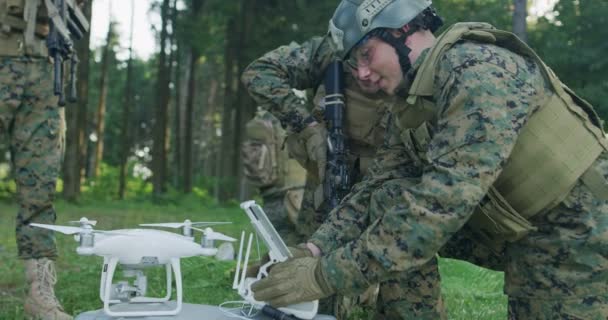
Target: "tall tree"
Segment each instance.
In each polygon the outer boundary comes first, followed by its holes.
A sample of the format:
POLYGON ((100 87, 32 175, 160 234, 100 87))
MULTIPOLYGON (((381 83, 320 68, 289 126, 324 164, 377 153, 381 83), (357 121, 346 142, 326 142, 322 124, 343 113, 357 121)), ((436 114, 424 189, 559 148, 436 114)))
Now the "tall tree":
POLYGON ((122 126, 122 134, 123 138, 122 143, 120 159, 119 186, 118 195, 120 199, 124 199, 126 187, 126 183, 128 167, 128 157, 132 142, 130 126, 129 125, 131 116, 131 110, 133 103, 133 37, 134 23, 135 1, 131 0, 131 18, 130 33, 129 56, 127 64, 127 73, 125 87, 122 126))
POLYGON ((513 18, 512 27, 513 33, 517 35, 521 39, 525 42, 527 42, 527 0, 513 0, 514 9, 513 14, 513 18))
POLYGON ((95 131, 97 138, 95 145, 92 169, 90 173, 91 177, 95 177, 99 175, 100 166, 102 161, 104 145, 105 117, 106 109, 106 104, 108 89, 108 74, 112 56, 114 52, 113 48, 116 44, 117 39, 115 31, 115 22, 110 21, 108 28, 106 39, 106 43, 102 50, 102 59, 101 63, 102 67, 99 83, 99 97, 96 116, 95 131))
MULTIPOLYGON (((80 61, 78 67, 77 79, 78 77, 77 87, 78 101, 74 103, 69 104, 66 110, 66 124, 67 128, 65 156, 63 164, 63 189, 62 193, 64 198, 69 201, 75 201, 79 197, 82 175, 82 171, 84 167, 84 159, 86 154, 85 133, 88 98, 89 72, 89 55, 90 32, 87 32, 80 41, 76 42, 76 51, 80 61)), ((85 1, 83 8, 83 12, 89 22, 91 19, 91 15, 92 1, 85 1)))
POLYGON ((551 11, 554 12, 549 17, 540 19, 531 38, 532 47, 536 49, 544 60, 556 73, 564 83, 573 89, 579 95, 590 102, 598 113, 604 119, 608 119, 608 81, 606 77, 608 70, 608 40, 608 5, 608 1, 582 0, 577 1, 565 0, 559 0, 551 11))
POLYGON ((170 71, 168 65, 167 51, 171 50, 168 39, 168 27, 170 18, 170 0, 163 0, 161 7, 161 18, 160 49, 158 63, 157 86, 157 100, 153 133, 154 138, 152 158, 153 184, 153 191, 156 196, 166 192, 167 162, 167 144, 168 138, 167 134, 168 122, 168 115, 169 91, 170 71))
MULTIPOLYGON (((197 68, 200 55, 200 51, 196 43, 192 42, 190 44, 190 54, 188 88, 184 124, 185 124, 184 133, 184 139, 183 143, 184 147, 183 158, 183 191, 186 193, 191 193, 193 186, 193 168, 192 164, 193 158, 193 128, 194 102, 197 90, 196 89, 197 68)), ((200 16, 204 1, 192 1, 191 17, 192 21, 196 21, 200 16)))
POLYGON ((224 55, 224 103, 222 115, 221 137, 222 139, 221 145, 220 166, 219 176, 214 187, 214 196, 220 201, 227 201, 233 194, 226 184, 230 184, 230 180, 234 181, 235 173, 233 170, 232 159, 236 156, 232 138, 235 110, 233 104, 234 104, 235 84, 238 80, 235 70, 235 58, 237 27, 237 23, 235 18, 231 18, 227 24, 226 33, 226 41, 224 55))
MULTIPOLYGON (((248 185, 245 181, 242 172, 242 159, 238 153, 242 140, 244 131, 242 130, 245 126, 246 121, 250 119, 254 112, 254 105, 248 95, 241 81, 237 81, 235 106, 236 114, 234 121, 233 146, 236 148, 235 155, 232 160, 232 171, 235 175, 236 185, 235 194, 237 194, 240 200, 244 200, 247 190, 248 185)), ((237 62, 237 80, 250 60, 244 53, 248 51, 249 47, 251 31, 255 25, 254 20, 255 14, 250 14, 256 11, 257 0, 248 0, 243 2, 239 17, 239 28, 235 59, 237 62)))

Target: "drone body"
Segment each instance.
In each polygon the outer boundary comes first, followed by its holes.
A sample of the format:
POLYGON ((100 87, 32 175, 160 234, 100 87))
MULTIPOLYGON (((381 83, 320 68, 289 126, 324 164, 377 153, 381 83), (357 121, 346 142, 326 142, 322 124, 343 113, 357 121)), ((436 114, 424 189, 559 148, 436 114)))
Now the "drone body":
POLYGON ((123 229, 114 231, 120 234, 109 236, 103 236, 96 240, 94 246, 89 248, 81 246, 77 249, 78 253, 83 255, 92 254, 104 257, 117 257, 119 264, 136 265, 157 265, 170 263, 171 258, 183 258, 200 255, 205 256, 212 256, 217 253, 217 249, 213 248, 204 248, 194 241, 194 237, 188 237, 174 233, 160 230, 150 229, 123 229))
POLYGON ((181 310, 183 297, 180 259, 195 256, 214 256, 218 250, 212 246, 214 240, 231 241, 235 239, 214 231, 210 228, 200 229, 193 226, 200 225, 207 225, 224 224, 217 222, 192 222, 188 219, 182 223, 141 224, 142 226, 157 227, 182 228, 182 234, 153 229, 125 229, 106 231, 92 229, 97 222, 82 218, 78 221, 72 221, 80 224, 80 227, 64 226, 30 223, 31 226, 53 230, 66 234, 74 234, 79 244, 76 251, 82 255, 97 255, 104 258, 100 282, 100 297, 104 304, 104 311, 108 316, 119 317, 168 316, 179 314, 181 310), (147 279, 142 269, 154 266, 165 266, 167 288, 165 297, 146 297, 147 285, 147 279), (175 276, 177 299, 175 308, 171 310, 153 310, 145 308, 146 304, 168 302, 172 294, 172 275, 175 276), (132 311, 118 311, 110 306, 124 302, 143 306, 140 310, 132 311), (113 282, 114 274, 118 265, 122 266, 124 277, 137 277, 132 284, 127 281, 113 282), (197 243, 192 235, 192 230, 202 231, 201 244, 197 243))

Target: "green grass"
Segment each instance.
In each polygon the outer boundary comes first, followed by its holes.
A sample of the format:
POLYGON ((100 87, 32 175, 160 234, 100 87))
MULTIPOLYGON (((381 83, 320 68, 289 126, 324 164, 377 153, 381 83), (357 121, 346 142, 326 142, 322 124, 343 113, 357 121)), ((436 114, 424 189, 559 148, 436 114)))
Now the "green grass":
MULTIPOLYGON (((68 204, 61 201, 57 201, 58 224, 64 224, 70 220, 76 220, 83 216, 98 220, 97 228, 105 230, 136 227, 138 223, 179 222, 187 218, 193 221, 232 221, 233 224, 215 227, 216 230, 236 238, 240 237, 241 229, 250 230, 250 226, 241 210, 235 207, 227 208, 216 207, 200 202, 193 196, 179 201, 167 202, 163 205, 155 205, 147 201, 120 201, 98 202, 88 201, 86 205, 78 205, 68 204)), ((506 298, 502 293, 503 278, 501 273, 490 271, 457 260, 443 259, 439 262, 442 276, 442 288, 450 319, 506 319, 506 298)), ((101 308, 99 296, 99 277, 102 259, 96 256, 88 257, 76 255, 75 249, 77 245, 71 236, 57 235, 57 244, 60 256, 57 262, 58 278, 56 293, 69 313, 74 314, 101 308)), ((16 258, 16 245, 14 239, 14 218, 18 207, 13 204, 0 203, 0 277, 0 319, 23 319, 22 305, 26 290, 22 262, 16 258)), ((194 257, 182 260, 182 270, 184 281, 184 298, 186 302, 216 305, 224 301, 238 299, 236 293, 231 289, 233 262, 221 262, 205 257, 194 257)), ((163 296, 164 274, 160 269, 149 271, 148 295, 163 296)))

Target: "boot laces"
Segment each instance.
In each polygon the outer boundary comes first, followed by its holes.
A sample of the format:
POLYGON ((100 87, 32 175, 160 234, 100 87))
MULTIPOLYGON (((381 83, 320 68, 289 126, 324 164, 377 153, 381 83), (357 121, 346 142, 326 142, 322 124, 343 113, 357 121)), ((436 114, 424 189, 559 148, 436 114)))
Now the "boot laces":
POLYGON ((44 301, 48 301, 53 306, 61 310, 63 310, 60 304, 55 295, 54 290, 54 286, 57 281, 57 277, 55 268, 52 260, 45 259, 37 265, 38 269, 39 283, 40 288, 39 293, 41 297, 44 301))

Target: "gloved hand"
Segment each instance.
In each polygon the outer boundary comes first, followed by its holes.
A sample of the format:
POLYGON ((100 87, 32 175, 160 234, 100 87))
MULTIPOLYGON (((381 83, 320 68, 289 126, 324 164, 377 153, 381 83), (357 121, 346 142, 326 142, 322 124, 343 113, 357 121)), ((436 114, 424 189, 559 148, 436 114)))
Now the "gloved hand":
POLYGON ((317 257, 302 257, 304 258, 291 259, 274 266, 268 277, 255 282, 251 287, 254 294, 254 298, 258 301, 264 301, 275 307, 281 307, 301 302, 316 300, 334 294, 336 290, 328 282, 320 264, 321 258, 317 257))
MULTIPOLYGON (((259 272, 260 267, 270 261, 270 256, 266 252, 257 263, 255 263, 247 268, 246 275, 248 277, 256 277, 259 272)), ((307 248, 302 244, 295 247, 288 247, 288 248, 292 255, 292 259, 306 257, 312 257, 313 253, 307 248)))
POLYGON ((297 160, 313 177, 317 178, 319 183, 323 181, 325 173, 327 154, 327 131, 324 125, 320 124, 309 126, 298 133, 287 137, 287 145, 290 156, 297 160))

